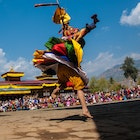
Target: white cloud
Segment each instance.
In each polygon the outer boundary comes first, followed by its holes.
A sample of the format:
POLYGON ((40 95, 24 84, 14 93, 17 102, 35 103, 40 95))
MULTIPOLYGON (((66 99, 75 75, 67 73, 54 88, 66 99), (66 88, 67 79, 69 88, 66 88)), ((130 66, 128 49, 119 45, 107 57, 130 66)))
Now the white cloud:
POLYGON ((133 53, 129 55, 131 56, 130 57, 134 59, 135 60, 140 60, 140 54, 133 53))
POLYGON ((102 30, 107 32, 108 30, 109 32, 110 28, 109 26, 105 26, 101 28, 102 30))
POLYGON ((136 7, 131 10, 130 14, 129 15, 127 10, 124 10, 122 13, 122 15, 120 21, 121 24, 127 24, 133 26, 139 26, 140 24, 140 1, 136 6, 136 7))
POLYGON ((96 76, 100 75, 102 73, 108 69, 109 69, 116 65, 121 64, 123 63, 126 57, 127 56, 133 58, 135 60, 139 60, 140 58, 140 54, 133 53, 126 55, 125 55, 121 57, 115 58, 114 55, 108 52, 103 52, 99 54, 95 60, 87 62, 82 64, 82 66, 84 70, 87 74, 89 77, 96 76))
MULTIPOLYGON (((35 76, 37 76, 41 74, 41 71, 33 66, 33 65, 32 61, 29 61, 24 58, 21 57, 16 60, 17 61, 11 61, 13 60, 8 61, 5 56, 5 51, 4 53, 2 49, 0 49, 0 74, 2 74, 9 71, 12 66, 13 68, 16 72, 24 72, 25 74, 25 76, 21 79, 26 79, 31 80, 35 79, 35 76)), ((2 80, 1 78, 0 80, 2 80)))
POLYGON ((111 55, 109 52, 102 52, 104 53, 100 53, 95 60, 87 62, 82 65, 84 70, 86 71, 88 76, 97 76, 106 70, 110 68, 111 68, 117 64, 120 64, 122 62, 122 58, 114 58, 112 53, 111 55))

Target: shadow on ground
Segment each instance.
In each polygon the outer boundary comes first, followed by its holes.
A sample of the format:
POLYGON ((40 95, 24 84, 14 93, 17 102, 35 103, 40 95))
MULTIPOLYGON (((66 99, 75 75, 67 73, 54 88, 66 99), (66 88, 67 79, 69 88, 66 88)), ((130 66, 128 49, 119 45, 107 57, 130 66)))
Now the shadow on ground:
MULTIPOLYGON (((103 104, 97 104, 92 106, 88 106, 89 109, 91 113, 94 116, 93 121, 95 125, 96 123, 97 130, 100 136, 99 140, 139 140, 140 138, 140 100, 135 100, 133 101, 119 102, 115 103, 103 104)), ((73 116, 69 116, 62 118, 49 119, 51 120, 49 121, 56 121, 60 122, 72 120, 73 121, 79 120, 80 121, 86 122, 87 120, 87 118, 83 116, 77 115, 71 115, 73 116)), ((67 108, 70 109, 78 109, 75 107, 73 108, 67 108)))
POLYGON ((70 116, 62 118, 50 119, 50 121, 56 121, 56 120, 60 122, 71 120, 70 121, 72 120, 73 121, 78 121, 76 120, 86 122, 87 121, 87 117, 82 116, 78 115, 73 115, 71 116, 70 116))
POLYGON ((103 140, 139 140, 140 138, 140 100, 136 100, 134 101, 130 101, 115 103, 99 105, 91 106, 90 105, 89 109, 91 113, 94 117, 93 121, 96 123, 97 129, 100 135, 100 139, 103 140))

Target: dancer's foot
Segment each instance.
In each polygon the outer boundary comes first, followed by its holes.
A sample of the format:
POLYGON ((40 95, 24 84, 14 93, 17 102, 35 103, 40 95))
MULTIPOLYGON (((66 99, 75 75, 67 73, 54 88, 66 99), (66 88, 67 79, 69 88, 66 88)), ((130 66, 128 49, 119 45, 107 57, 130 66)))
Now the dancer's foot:
POLYGON ((88 118, 93 118, 93 117, 90 113, 89 111, 85 111, 87 112, 83 112, 83 115, 88 118))
POLYGON ((53 99, 56 99, 57 95, 54 93, 52 93, 51 96, 53 99))
POLYGON ((94 24, 95 24, 100 21, 98 19, 97 17, 97 14, 94 14, 94 15, 90 17, 94 20, 94 24))

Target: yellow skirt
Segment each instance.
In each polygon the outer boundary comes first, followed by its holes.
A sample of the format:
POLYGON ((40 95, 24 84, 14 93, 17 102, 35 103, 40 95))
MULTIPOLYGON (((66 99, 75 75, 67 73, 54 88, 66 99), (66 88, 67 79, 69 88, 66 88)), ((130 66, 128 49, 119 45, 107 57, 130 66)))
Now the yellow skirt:
POLYGON ((57 72, 58 80, 59 85, 60 83, 60 88, 61 86, 64 87, 66 86, 66 82, 70 81, 71 83, 72 81, 73 85, 74 90, 79 90, 84 88, 85 86, 84 82, 83 81, 79 75, 72 69, 66 66, 67 65, 60 64, 59 63, 57 72))

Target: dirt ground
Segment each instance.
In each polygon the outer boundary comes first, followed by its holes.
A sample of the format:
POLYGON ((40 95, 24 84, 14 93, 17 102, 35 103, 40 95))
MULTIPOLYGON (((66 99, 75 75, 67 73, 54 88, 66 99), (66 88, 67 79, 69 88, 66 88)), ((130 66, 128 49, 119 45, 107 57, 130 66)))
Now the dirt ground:
POLYGON ((56 109, 47 109, 28 111, 21 111, 0 113, 0 140, 140 140, 140 99, 136 100, 117 103, 96 104, 94 105, 88 106, 91 113, 94 117, 93 119, 87 119, 81 115, 81 107, 58 108, 56 109))

